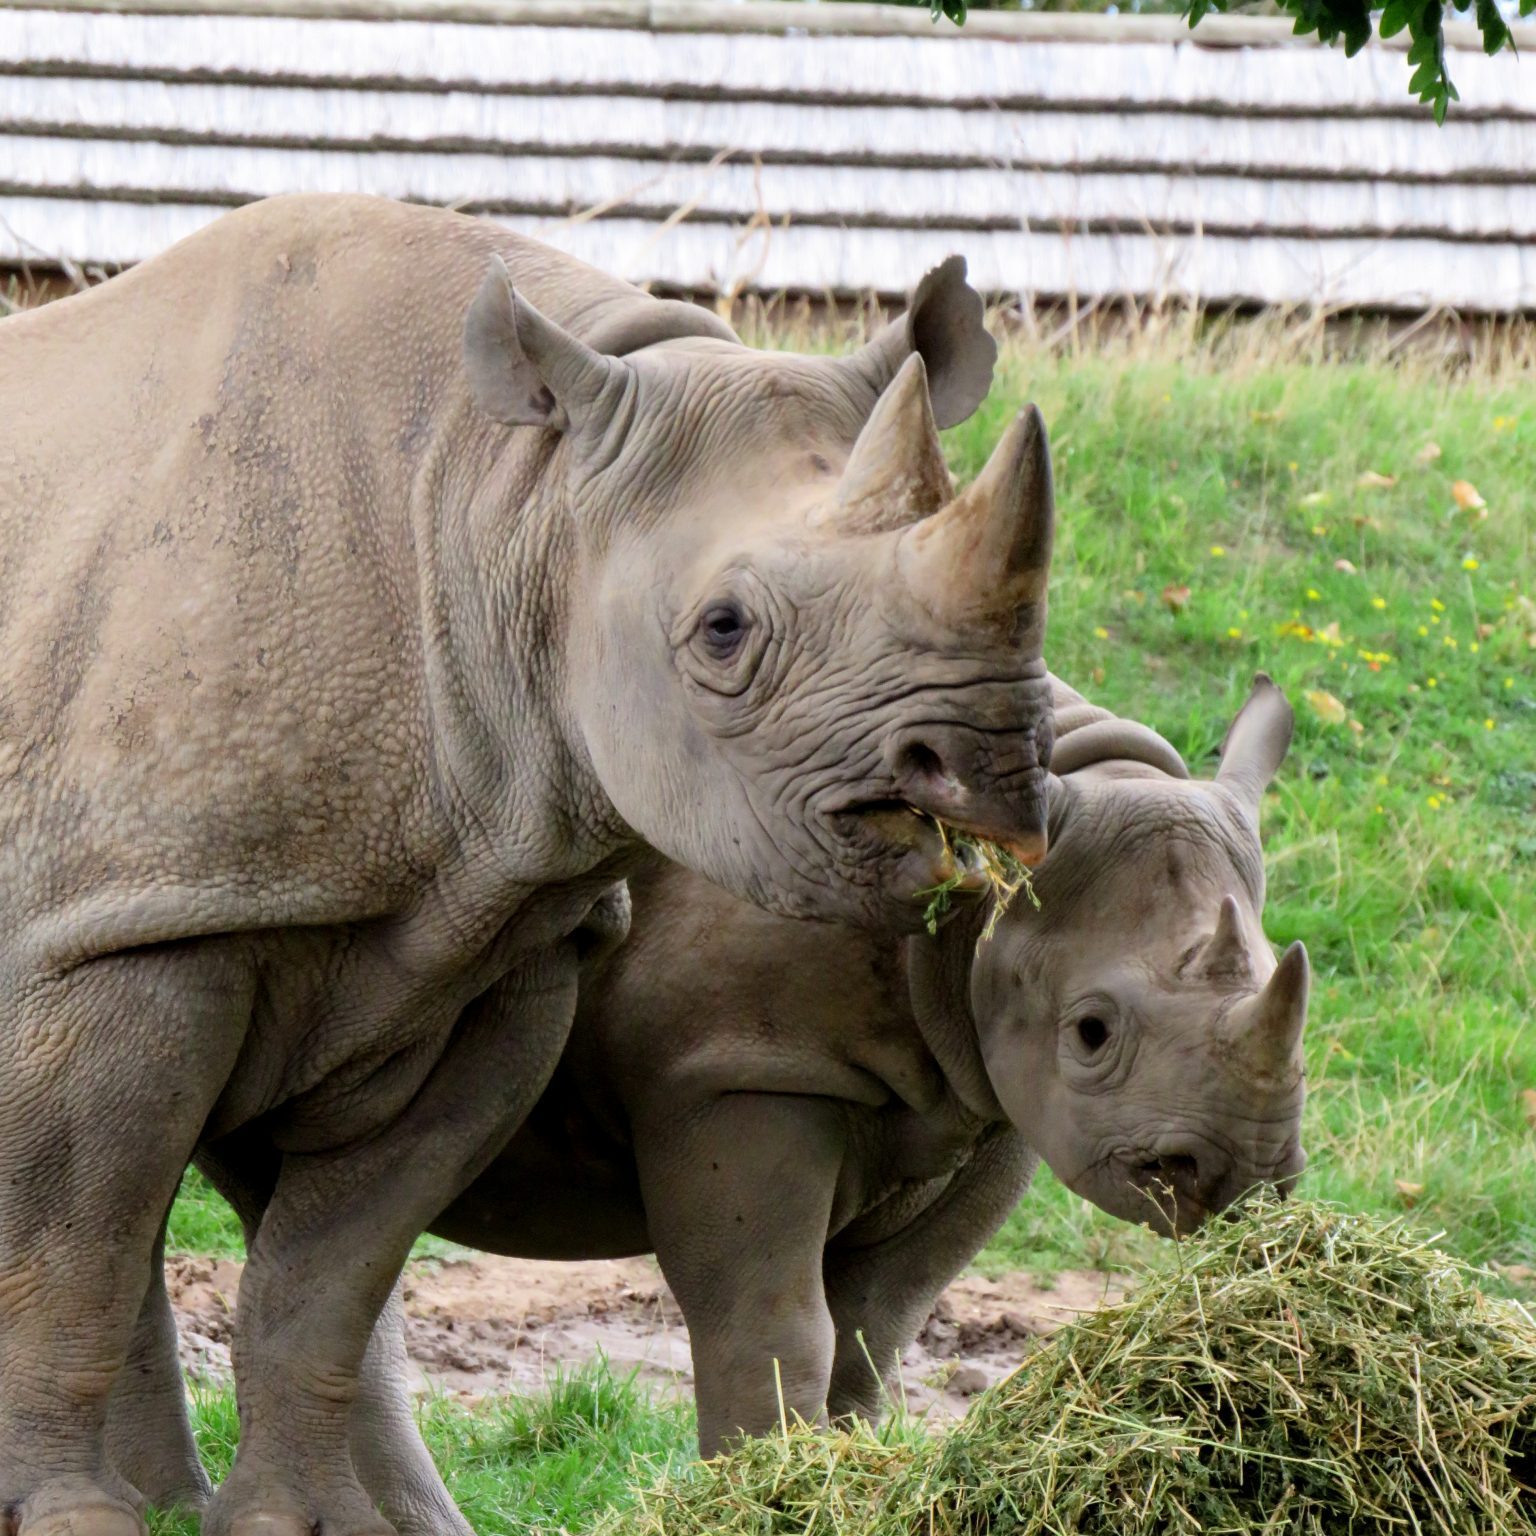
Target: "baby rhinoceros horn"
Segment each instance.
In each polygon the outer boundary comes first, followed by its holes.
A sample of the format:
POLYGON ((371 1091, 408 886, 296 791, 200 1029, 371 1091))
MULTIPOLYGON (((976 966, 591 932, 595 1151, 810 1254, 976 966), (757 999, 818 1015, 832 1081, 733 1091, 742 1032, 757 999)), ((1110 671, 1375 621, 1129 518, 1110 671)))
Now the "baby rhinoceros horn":
POLYGON ((1054 526, 1052 471, 1046 429, 1038 409, 1030 404, 1013 419, 976 481, 945 508, 913 526, 902 538, 898 564, 911 591, 933 616, 955 629, 1015 625, 1022 610, 1030 606, 1036 622, 1042 622, 1054 526))
POLYGON ((1215 931, 1200 952, 1200 973, 1214 980, 1233 979, 1252 983, 1253 967, 1246 939, 1243 933, 1239 908, 1235 897, 1228 893, 1220 904, 1215 931))
POLYGON ((1293 1082, 1301 1072, 1300 1044, 1307 1014, 1310 983, 1309 961, 1305 945, 1298 940, 1288 948, 1263 989, 1234 1010, 1231 1023, 1235 1038, 1241 1043, 1244 1066, 1272 1081, 1293 1082))

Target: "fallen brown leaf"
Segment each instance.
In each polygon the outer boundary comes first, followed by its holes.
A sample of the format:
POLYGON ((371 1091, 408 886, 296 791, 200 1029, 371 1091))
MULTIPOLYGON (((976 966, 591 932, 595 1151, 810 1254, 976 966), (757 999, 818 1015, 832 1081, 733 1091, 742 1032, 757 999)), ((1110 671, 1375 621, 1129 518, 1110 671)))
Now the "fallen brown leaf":
POLYGON ((1353 563, 1346 558, 1341 558, 1335 560, 1334 565, 1335 570, 1339 571, 1346 574, 1357 574, 1357 569, 1353 563))
POLYGON ((1178 614, 1187 606, 1192 594, 1189 585, 1169 584, 1160 592, 1161 600, 1171 613, 1178 614))
POLYGON ((1388 475, 1372 470, 1367 470, 1358 477, 1356 482, 1357 488, 1368 489, 1379 489, 1390 488, 1396 485, 1397 481, 1395 476, 1388 475))
POLYGON ((1524 1113, 1527 1123, 1532 1129, 1536 1129, 1536 1089, 1527 1089, 1522 1092, 1521 1097, 1524 1113))
POLYGON ((1330 692, 1321 689, 1306 691, 1305 698, 1316 715, 1328 724, 1341 724, 1347 718, 1347 710, 1343 702, 1330 692))
POLYGON ((1467 480, 1455 480, 1451 487, 1451 494, 1458 508, 1464 511, 1470 511, 1484 508, 1486 504, 1475 486, 1467 480))
POLYGON ((1428 441, 1415 455, 1415 462, 1421 465, 1426 465, 1439 459, 1442 455, 1442 449, 1436 442, 1428 441))
POLYGON ((1394 1181, 1395 1188, 1403 1205, 1412 1208, 1423 1195, 1426 1187, 1421 1183, 1399 1179, 1394 1181))

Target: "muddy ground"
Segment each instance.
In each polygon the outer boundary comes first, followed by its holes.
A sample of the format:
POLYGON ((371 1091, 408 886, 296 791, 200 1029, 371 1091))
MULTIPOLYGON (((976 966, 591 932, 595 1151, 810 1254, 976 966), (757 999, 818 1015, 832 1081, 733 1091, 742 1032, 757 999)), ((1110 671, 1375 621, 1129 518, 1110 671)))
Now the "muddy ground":
MULTIPOLYGON (((420 1389, 432 1388, 471 1401, 490 1393, 533 1391, 557 1368, 573 1368, 603 1353, 618 1374, 634 1370, 659 1392, 689 1392, 692 1384, 688 1338, 679 1310, 651 1258, 553 1264, 476 1254, 444 1260, 413 1261, 407 1272, 408 1348, 420 1389)), ((1075 1313, 1119 1293, 1115 1278, 1093 1271, 1066 1271, 1046 1290, 1025 1273, 962 1278, 944 1292, 922 1332, 903 1358, 903 1384, 913 1410, 959 1415, 970 1397, 1014 1367, 1032 1343, 1075 1313)), ((177 1254, 168 1260, 168 1281, 180 1328, 183 1364, 196 1375, 228 1377, 230 1326, 241 1266, 232 1261, 177 1254)))

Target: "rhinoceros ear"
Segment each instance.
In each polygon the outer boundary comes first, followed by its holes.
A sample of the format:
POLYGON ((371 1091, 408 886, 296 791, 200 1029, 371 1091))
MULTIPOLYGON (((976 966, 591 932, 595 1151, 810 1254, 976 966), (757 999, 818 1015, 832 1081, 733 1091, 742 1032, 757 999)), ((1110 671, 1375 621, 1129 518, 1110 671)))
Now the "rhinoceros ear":
POLYGON ((913 292, 907 311, 885 327, 847 363, 881 395, 909 356, 916 352, 925 364, 934 422, 941 429, 957 425, 972 414, 990 389, 998 347, 985 328, 983 299, 966 281, 967 266, 964 257, 953 254, 923 276, 913 292))
POLYGON ((566 431, 573 422, 602 410, 604 395, 622 374, 623 363, 594 351, 547 318, 514 290, 508 268, 497 255, 466 315, 464 334, 464 362, 473 398, 480 409, 495 420, 511 425, 534 425, 566 431))
POLYGON ((1221 760, 1215 781, 1231 789, 1257 814, 1264 790, 1275 775, 1288 750, 1293 728, 1293 712, 1283 693, 1266 673, 1257 673, 1248 699, 1233 721, 1221 745, 1221 760))

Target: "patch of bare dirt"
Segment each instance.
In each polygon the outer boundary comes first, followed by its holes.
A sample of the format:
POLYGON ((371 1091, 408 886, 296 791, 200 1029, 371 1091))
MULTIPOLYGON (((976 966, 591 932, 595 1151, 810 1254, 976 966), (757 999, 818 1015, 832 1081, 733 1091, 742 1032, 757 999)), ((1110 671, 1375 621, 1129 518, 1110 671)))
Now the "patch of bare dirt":
MULTIPOLYGON (((406 1274, 407 1345, 418 1385, 472 1400, 486 1394, 535 1390, 553 1371, 578 1367, 603 1353, 618 1373, 634 1371, 657 1391, 689 1393, 693 1384, 688 1338, 679 1309, 652 1259, 556 1263, 467 1254, 463 1259, 413 1261, 406 1274)), ((1122 1291, 1114 1277, 1091 1271, 1066 1271, 1047 1289, 1022 1272, 991 1278, 965 1276, 944 1292, 903 1362, 902 1379, 911 1409, 950 1415, 963 1414, 969 1398, 1014 1368, 1033 1343, 1078 1312, 1096 1307, 1122 1291)), ((240 1265, 180 1254, 169 1261, 167 1277, 180 1328, 183 1365, 200 1375, 228 1375, 230 1329, 240 1265)))

